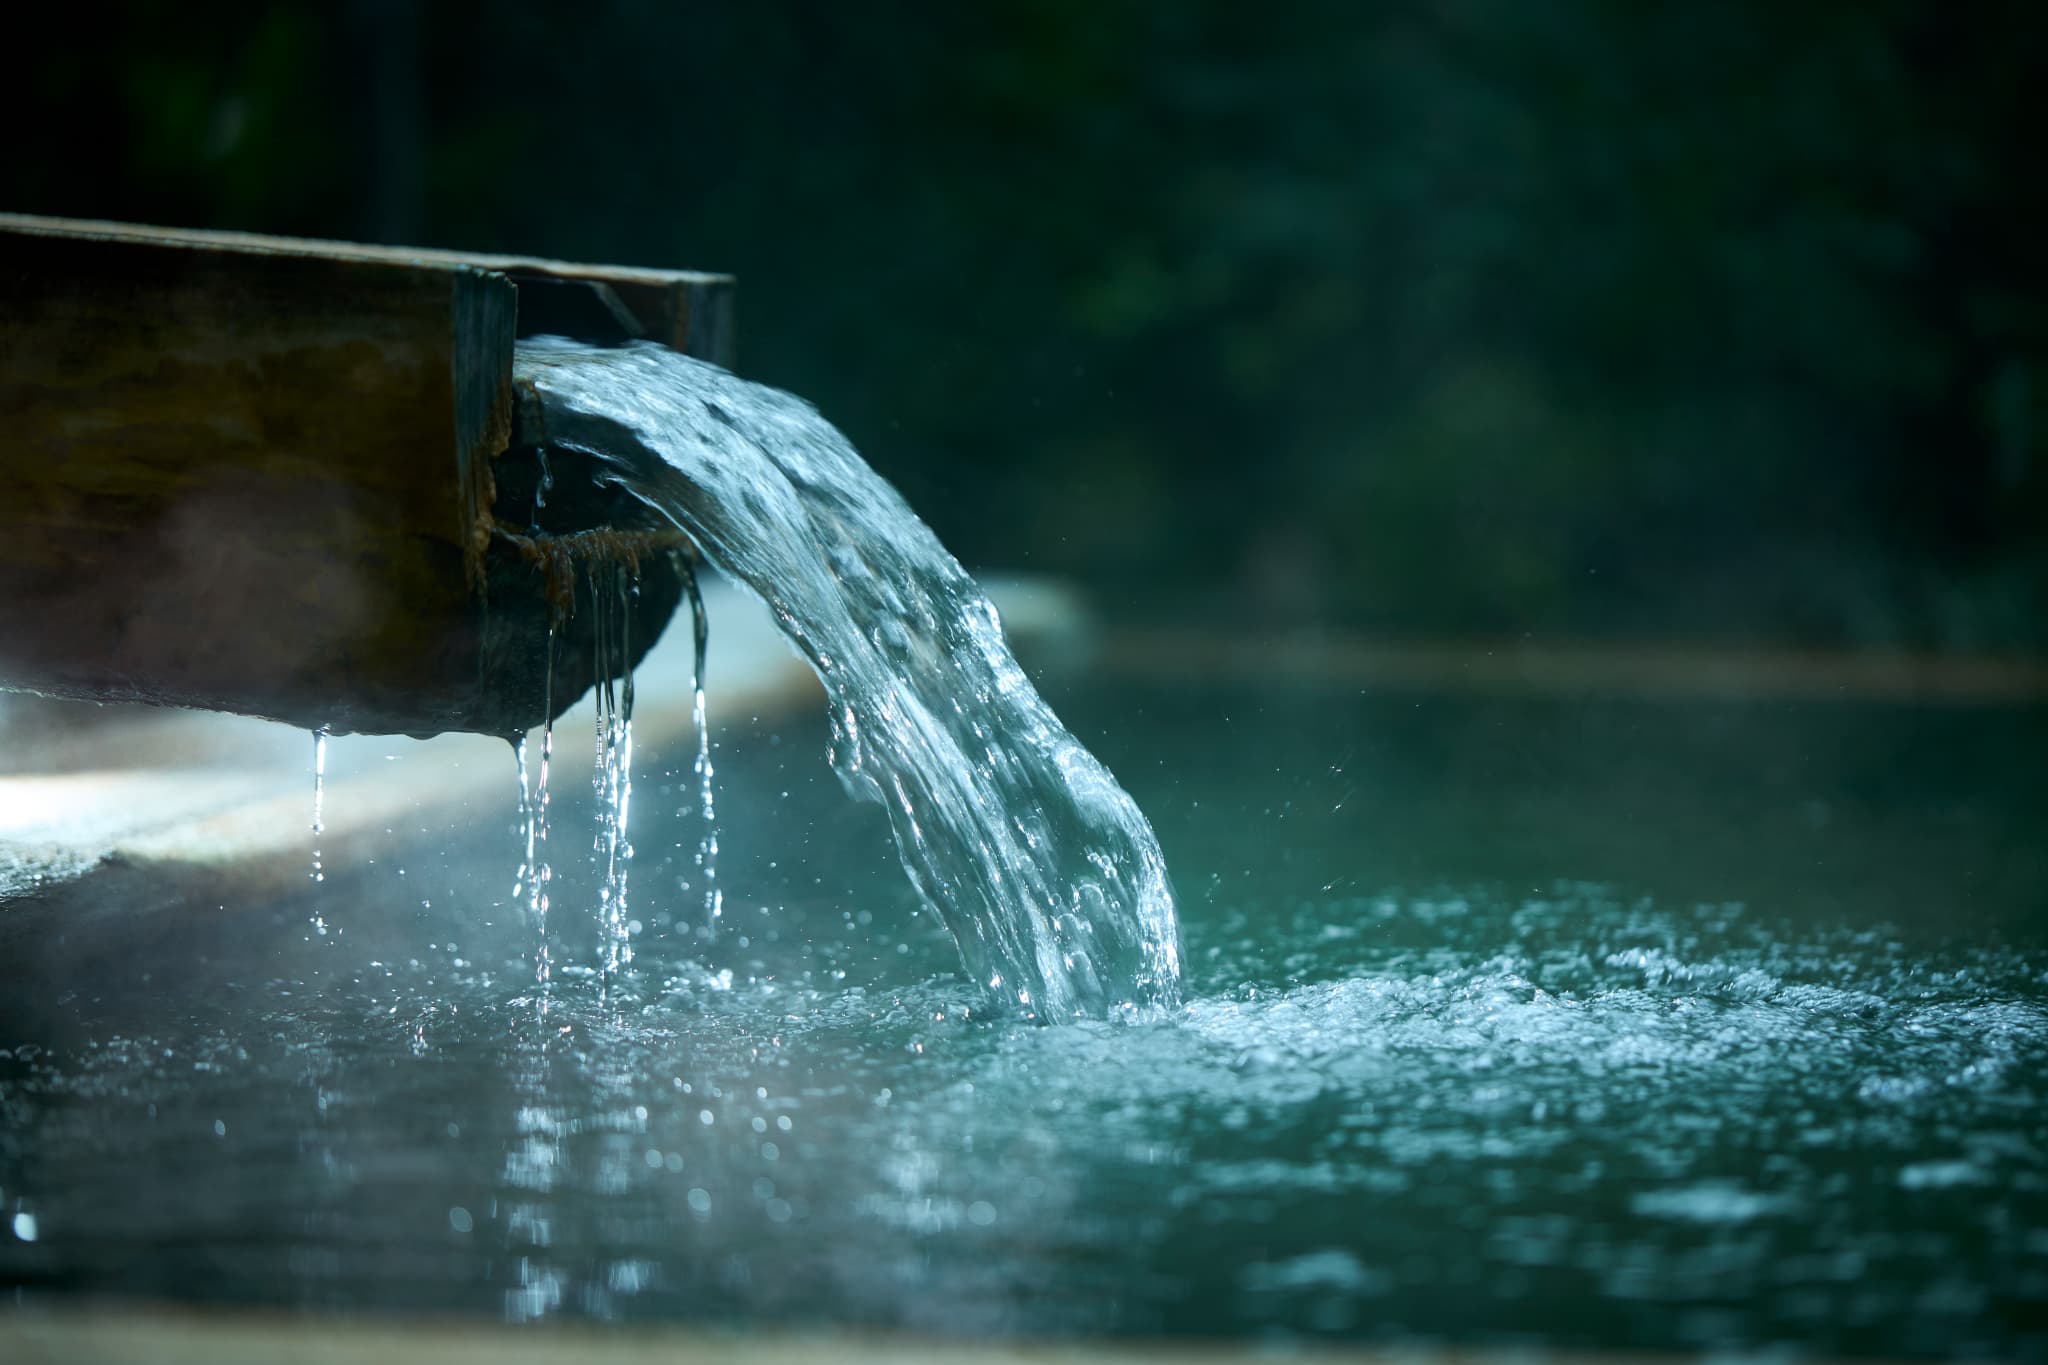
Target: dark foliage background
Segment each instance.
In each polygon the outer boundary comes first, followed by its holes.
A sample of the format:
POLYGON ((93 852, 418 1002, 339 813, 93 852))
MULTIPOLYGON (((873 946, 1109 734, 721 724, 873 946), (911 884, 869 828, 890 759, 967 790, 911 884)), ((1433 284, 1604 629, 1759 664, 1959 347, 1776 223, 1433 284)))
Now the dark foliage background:
POLYGON ((0 208, 733 270, 742 277, 742 370, 811 397, 894 479, 966 561, 1069 573, 1124 616, 1346 624, 1405 633, 1609 634, 1886 647, 2033 649, 2048 641, 2048 198, 2035 105, 2048 58, 2048 11, 2032 3, 1638 3, 1634 0, 1103 4, 1098 0, 832 4, 524 3, 122 3, 49 10, 16 31, 0 208))

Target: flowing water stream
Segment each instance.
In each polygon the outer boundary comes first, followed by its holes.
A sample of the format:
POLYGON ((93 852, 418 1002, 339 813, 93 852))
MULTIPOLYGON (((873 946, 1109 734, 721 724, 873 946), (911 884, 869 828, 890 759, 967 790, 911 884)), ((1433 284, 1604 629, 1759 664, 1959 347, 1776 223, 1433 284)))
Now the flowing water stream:
MULTIPOLYGON (((651 343, 610 350, 549 337, 520 345, 515 382, 543 405, 548 443, 582 451, 623 488, 690 535, 717 565, 760 597, 827 688, 831 722, 830 762, 851 794, 885 805, 910 879, 952 931, 971 974, 1028 1013, 1051 1019, 1170 1005, 1178 1001, 1179 939, 1164 859, 1148 822, 1113 777, 1059 722, 1010 654, 993 607, 923 522, 830 424, 804 401, 651 343)), ((616 857, 617 834, 600 835, 616 857)), ((609 889, 604 914, 619 916, 609 889)))

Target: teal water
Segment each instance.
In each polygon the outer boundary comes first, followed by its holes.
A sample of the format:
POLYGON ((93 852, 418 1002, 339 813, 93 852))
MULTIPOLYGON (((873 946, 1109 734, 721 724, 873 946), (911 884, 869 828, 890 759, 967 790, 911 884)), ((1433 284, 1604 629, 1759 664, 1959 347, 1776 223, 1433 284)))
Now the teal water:
MULTIPOLYGON (((1652 1349, 1765 1348, 1834 1355, 2048 1356, 2048 855, 2038 834, 2048 715, 2036 710, 1580 704, 1226 690, 1189 685, 1056 688, 1051 699, 1151 815, 1181 890, 1187 1003, 1158 1020, 1044 1027, 996 1013, 899 873, 882 812, 846 802, 819 761, 823 724, 731 721, 717 749, 727 930, 706 950, 652 908, 695 855, 694 780, 692 751, 636 756, 634 998, 600 1005, 594 963, 593 873, 560 856, 554 1000, 537 1008, 527 925, 499 890, 519 854, 506 811, 392 842, 370 867, 328 848, 322 893, 340 938, 308 943, 307 896, 135 873, 135 913, 114 917, 56 894, 0 907, 0 1289, 25 1304, 116 1297, 508 1319, 870 1325, 930 1332, 1316 1338, 1652 1349)), ((589 829, 588 797, 560 791, 556 832, 589 829)))

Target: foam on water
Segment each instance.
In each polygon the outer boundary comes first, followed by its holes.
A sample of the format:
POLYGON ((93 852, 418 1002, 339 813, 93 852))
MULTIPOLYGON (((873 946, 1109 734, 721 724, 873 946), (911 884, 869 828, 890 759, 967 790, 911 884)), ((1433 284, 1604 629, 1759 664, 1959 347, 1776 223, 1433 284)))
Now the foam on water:
POLYGON ((1102 765, 1062 727, 1009 653, 993 607, 931 532, 828 422, 802 400, 652 344, 608 350, 552 338, 520 343, 516 378, 547 403, 549 443, 585 451, 623 488, 687 532, 716 564, 766 601, 788 638, 822 679, 830 699, 832 765, 852 794, 884 804, 910 879, 951 930, 971 973, 997 994, 1047 1019, 1174 1003, 1178 998, 1179 938, 1163 855, 1144 816, 1102 765))

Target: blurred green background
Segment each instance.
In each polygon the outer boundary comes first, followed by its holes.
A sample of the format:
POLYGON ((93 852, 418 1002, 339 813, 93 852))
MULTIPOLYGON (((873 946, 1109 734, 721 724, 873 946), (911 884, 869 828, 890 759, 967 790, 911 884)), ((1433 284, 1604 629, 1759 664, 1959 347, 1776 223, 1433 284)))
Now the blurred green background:
POLYGON ((741 275, 741 370, 810 397, 903 489, 965 561, 1069 574, 1122 619, 1351 627, 1405 636, 1497 634, 2033 653, 2048 643, 2048 191, 2033 108, 2048 60, 2048 11, 2033 3, 1544 3, 1516 0, 1384 4, 981 0, 968 4, 399 3, 123 3, 46 11, 15 33, 0 208, 728 270, 741 275))

